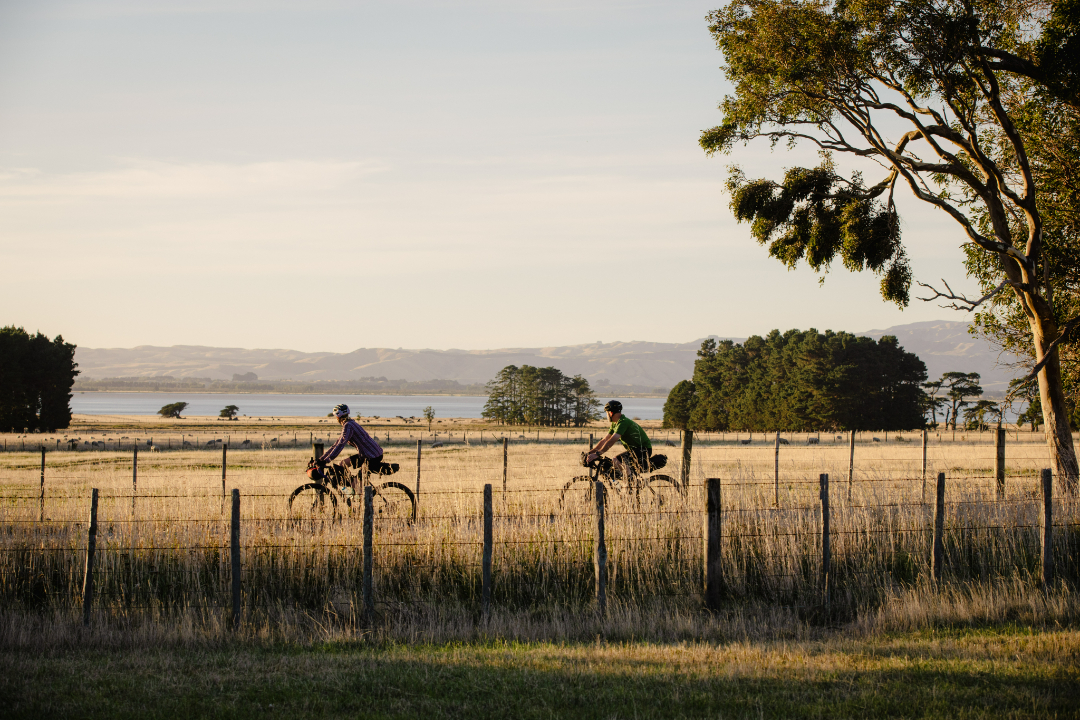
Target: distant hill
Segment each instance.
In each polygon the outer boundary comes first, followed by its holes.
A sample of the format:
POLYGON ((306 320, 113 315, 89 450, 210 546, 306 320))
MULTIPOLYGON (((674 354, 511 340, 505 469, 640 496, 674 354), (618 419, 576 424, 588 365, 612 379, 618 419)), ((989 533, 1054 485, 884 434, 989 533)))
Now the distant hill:
MULTIPOLYGON (((254 372, 259 382, 279 380, 314 381, 455 381, 463 385, 484 384, 506 365, 555 366, 568 375, 582 374, 600 391, 607 384, 653 387, 664 391, 691 375, 701 339, 685 343, 621 342, 540 348, 512 348, 474 351, 452 350, 359 349, 349 353, 306 353, 297 351, 186 346, 159 347, 147 346, 125 349, 78 348, 75 355, 84 379, 151 377, 204 378, 228 381, 254 372)), ((1002 364, 1016 361, 1012 356, 1000 356, 990 345, 967 334, 967 322, 920 322, 856 334, 877 338, 887 334, 896 335, 903 347, 924 359, 931 379, 951 370, 981 373, 987 392, 1003 393, 1009 380, 1018 374, 1002 364)))

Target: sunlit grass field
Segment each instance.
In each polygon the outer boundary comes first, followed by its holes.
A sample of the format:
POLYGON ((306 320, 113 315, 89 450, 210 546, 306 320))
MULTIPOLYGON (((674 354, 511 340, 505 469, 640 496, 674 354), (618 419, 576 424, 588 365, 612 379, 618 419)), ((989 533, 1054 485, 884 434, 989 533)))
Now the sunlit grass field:
MULTIPOLYGON (((417 522, 403 513, 375 514, 373 549, 375 618, 362 618, 363 521, 357 501, 336 516, 299 521, 289 512, 287 497, 301 483, 310 448, 228 449, 224 481, 219 447, 140 453, 136 470, 131 450, 48 451, 42 504, 40 453, 9 452, 0 456, 0 487, 4 532, 0 550, 0 597, 10 617, 35 618, 62 634, 80 617, 90 490, 100 489, 93 623, 199 635, 225 633, 230 615, 229 505, 222 491, 241 490, 243 634, 283 638, 350 637, 436 641, 484 637, 565 640, 605 636, 687 640, 765 623, 774 630, 856 623, 916 627, 935 618, 1010 616, 1018 611, 1071 618, 1079 533, 1075 503, 1059 493, 1054 503, 1057 582, 1045 595, 1040 588, 1038 469, 1046 465, 1044 445, 1029 442, 1009 444, 1005 498, 995 496, 993 435, 930 438, 925 503, 920 435, 859 436, 850 484, 847 438, 785 435, 778 462, 772 437, 698 436, 692 457, 689 488, 684 496, 671 487, 610 494, 606 517, 610 610, 604 618, 593 613, 595 509, 580 483, 564 495, 564 485, 584 472, 578 461, 589 431, 500 430, 444 432, 438 447, 419 428, 392 431, 385 458, 403 467, 393 479, 417 488, 416 439, 423 435, 417 522), (703 483, 710 476, 722 480, 724 597, 728 612, 710 616, 702 608, 703 483), (936 472, 947 473, 946 561, 942 587, 930 583, 929 562, 936 472), (493 613, 480 617, 483 485, 494 486, 493 613), (830 475, 832 589, 826 609, 821 576, 821 511, 819 479, 821 473, 830 475), (502 436, 510 437, 504 493, 502 436)), ((677 433, 654 432, 658 450, 672 458, 666 472, 678 477, 677 433)))

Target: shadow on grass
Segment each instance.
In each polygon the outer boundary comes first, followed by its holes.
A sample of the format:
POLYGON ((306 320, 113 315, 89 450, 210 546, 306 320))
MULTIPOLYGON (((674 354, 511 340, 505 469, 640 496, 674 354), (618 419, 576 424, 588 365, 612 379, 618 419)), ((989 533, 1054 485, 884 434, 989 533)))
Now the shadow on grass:
POLYGON ((694 646, 623 645, 619 646, 450 646, 430 647, 283 649, 279 651, 264 648, 191 651, 67 651, 42 655, 19 651, 0 657, 0 699, 3 717, 236 717, 471 717, 677 718, 682 717, 1075 717, 1080 681, 1074 658, 1048 664, 1003 653, 996 658, 946 657, 928 653, 849 654, 821 648, 751 647, 740 650, 694 646))

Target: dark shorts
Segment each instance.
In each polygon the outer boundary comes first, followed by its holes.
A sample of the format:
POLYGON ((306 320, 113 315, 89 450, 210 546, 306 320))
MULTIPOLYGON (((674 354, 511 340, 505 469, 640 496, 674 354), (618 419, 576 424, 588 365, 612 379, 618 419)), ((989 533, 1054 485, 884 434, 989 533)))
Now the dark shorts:
POLYGON ((340 461, 340 465, 355 469, 360 468, 363 464, 365 460, 367 460, 369 472, 373 474, 379 474, 383 464, 381 455, 377 458, 365 458, 360 455, 353 455, 340 461))
POLYGON ((651 469, 651 464, 649 459, 651 454, 651 450, 644 448, 632 448, 618 455, 614 458, 617 463, 624 463, 632 465, 637 473, 648 473, 651 469))

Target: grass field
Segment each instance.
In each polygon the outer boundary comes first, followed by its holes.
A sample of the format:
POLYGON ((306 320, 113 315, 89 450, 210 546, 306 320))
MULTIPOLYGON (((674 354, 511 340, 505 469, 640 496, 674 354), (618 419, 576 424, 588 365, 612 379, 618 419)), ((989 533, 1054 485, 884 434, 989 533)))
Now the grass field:
POLYGON ((234 643, 210 647, 74 647, 42 653, 22 650, 0 654, 0 700, 9 718, 71 717, 134 718, 211 717, 239 718, 306 717, 723 718, 856 717, 940 718, 1077 718, 1076 696, 1080 695, 1080 637, 1075 629, 1038 631, 1008 626, 994 629, 943 630, 856 637, 837 634, 821 639, 658 644, 644 642, 555 644, 494 642, 463 645, 369 645, 350 643, 281 646, 234 643))
MULTIPOLYGON (((593 507, 579 491, 559 500, 565 482, 581 473, 577 433, 536 438, 524 430, 511 430, 505 495, 501 444, 480 441, 475 427, 459 440, 423 450, 419 521, 379 515, 374 526, 375 622, 361 621, 362 523, 359 513, 345 511, 337 521, 298 522, 288 513, 287 494, 300 483, 308 451, 266 445, 229 451, 226 486, 242 494, 243 628, 229 631, 228 519, 222 503, 221 454, 216 448, 139 454, 138 491, 133 493, 131 451, 48 452, 43 522, 39 500, 40 454, 15 452, 0 454, 0 637, 3 695, 18 716, 81 714, 355 715, 373 702, 386 717, 427 714, 613 717, 951 716, 1075 717, 1076 676, 1080 526, 1075 502, 1058 494, 1054 503, 1057 580, 1040 588, 1038 469, 1046 465, 1044 446, 1030 442, 1009 445, 1006 496, 996 498, 993 476, 994 448, 984 437, 935 438, 928 450, 928 471, 947 473, 946 566, 940 586, 928 578, 932 506, 923 502, 919 436, 860 439, 849 498, 847 443, 825 436, 819 446, 794 436, 781 450, 778 484, 772 438, 700 438, 695 447, 689 492, 612 496, 607 519, 610 582, 608 615, 598 618, 593 605, 593 507), (722 478, 724 513, 724 609, 714 614, 702 611, 702 487, 705 477, 722 478), (96 596, 90 629, 81 625, 81 592, 90 488, 100 488, 96 596), (492 616, 479 615, 482 487, 495 485, 492 616), (830 473, 834 582, 829 613, 822 612, 819 473, 830 473)), ((401 463, 400 480, 415 484, 415 440, 387 443, 387 459, 401 463)))

